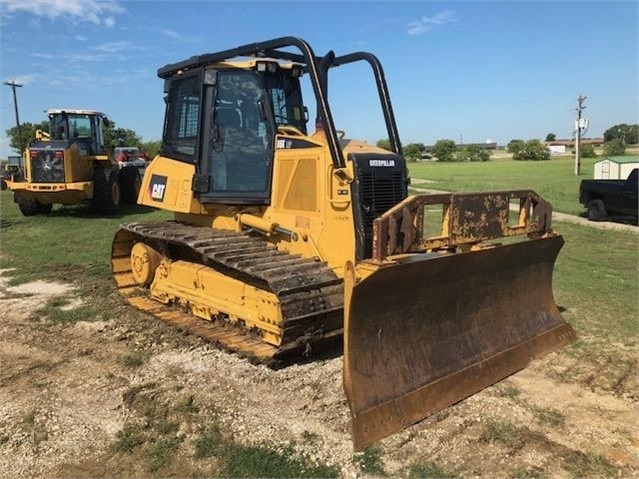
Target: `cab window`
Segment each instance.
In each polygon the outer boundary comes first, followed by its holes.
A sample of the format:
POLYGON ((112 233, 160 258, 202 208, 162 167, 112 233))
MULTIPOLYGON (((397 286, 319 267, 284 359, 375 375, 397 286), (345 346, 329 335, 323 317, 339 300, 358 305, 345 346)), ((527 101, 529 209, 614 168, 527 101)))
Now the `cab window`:
POLYGON ((268 196, 270 188, 272 129, 260 112, 260 103, 263 89, 261 77, 252 71, 219 71, 217 83, 217 92, 213 106, 211 129, 211 147, 209 157, 210 190, 212 194, 238 197, 247 196, 257 197, 268 196))

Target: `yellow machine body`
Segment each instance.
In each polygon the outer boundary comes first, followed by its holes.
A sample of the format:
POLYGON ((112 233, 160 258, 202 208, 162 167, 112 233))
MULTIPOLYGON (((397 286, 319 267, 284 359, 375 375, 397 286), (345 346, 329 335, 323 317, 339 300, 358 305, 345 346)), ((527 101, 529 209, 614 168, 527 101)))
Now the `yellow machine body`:
POLYGON ((34 179, 31 154, 31 150, 27 148, 24 155, 25 173, 23 181, 7 181, 9 188, 17 194, 30 200, 36 200, 43 204, 59 203, 68 205, 80 203, 93 197, 93 161, 109 162, 109 158, 105 155, 82 155, 76 144, 72 144, 70 147, 50 152, 55 157, 56 153, 60 158, 62 166, 66 172, 64 182, 38 182, 34 179))
POLYGON ((100 212, 112 212, 119 207, 121 192, 125 201, 134 202, 137 197, 141 180, 137 169, 129 168, 120 170, 118 165, 105 149, 103 127, 107 120, 104 114, 92 110, 54 109, 48 111, 51 134, 39 129, 24 153, 23 158, 24 169, 22 173, 6 181, 8 188, 14 192, 14 199, 25 216, 50 212, 53 204, 74 205, 90 200, 100 212))
POLYGON ((381 66, 373 55, 363 53, 317 58, 304 41, 288 37, 190 59, 161 69, 158 74, 166 80, 167 110, 162 153, 147 167, 137 203, 174 212, 174 221, 122 224, 112 243, 112 268, 117 287, 129 304, 187 329, 249 359, 276 367, 342 340, 344 350, 344 386, 353 417, 353 445, 357 451, 525 367, 531 359, 575 340, 574 331, 562 318, 552 295, 552 271, 564 239, 550 228, 552 207, 531 190, 408 196, 408 173, 403 159, 381 66), (391 141, 391 152, 336 133, 325 94, 329 68, 364 59, 372 65, 391 141), (234 116, 233 108, 241 114, 241 128, 255 126, 266 152, 263 159, 247 148, 242 155, 232 156, 234 137, 223 120, 234 116), (300 101, 294 102, 300 63, 311 78, 318 106, 317 129, 307 134, 300 101), (278 50, 284 46, 299 47, 301 56, 278 50), (256 60, 232 63, 229 58, 254 55, 256 60), (244 86, 252 80, 264 90, 244 86), (265 194, 253 186, 266 184, 265 194), (241 102, 232 100, 240 90, 241 102))
MULTIPOLYGON (((194 166, 160 156, 154 159, 146 171, 138 199, 138 204, 174 211, 176 220, 187 223, 216 228, 240 231, 246 227, 253 227, 265 233, 265 239, 281 250, 326 262, 341 276, 346 261, 355 261, 355 233, 350 194, 344 194, 348 189, 352 171, 350 166, 339 172, 343 177, 335 175, 326 147, 317 138, 307 137, 307 141, 318 142, 316 148, 310 148, 301 153, 295 150, 276 150, 274 162, 272 204, 264 206, 203 205, 197 201, 191 188, 192 178, 195 172, 194 166), (168 177, 163 201, 154 200, 151 180, 154 175, 168 177), (274 233, 278 225, 295 233, 292 238, 274 233)), ((372 152, 384 155, 386 151, 360 141, 349 141, 344 152, 372 152)), ((287 134, 277 134, 277 140, 285 141, 294 137, 287 134)))

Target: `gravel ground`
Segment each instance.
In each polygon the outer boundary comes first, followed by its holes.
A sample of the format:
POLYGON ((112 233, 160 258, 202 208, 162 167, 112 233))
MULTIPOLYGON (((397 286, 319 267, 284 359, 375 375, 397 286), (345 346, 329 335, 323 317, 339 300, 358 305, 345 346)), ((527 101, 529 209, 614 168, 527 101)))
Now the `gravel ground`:
MULTIPOLYGON (((291 446, 314 462, 335 466, 343 479, 371 475, 363 470, 350 442, 350 415, 342 388, 341 357, 298 365, 275 371, 248 362, 180 332, 169 325, 123 307, 120 318, 110 321, 83 321, 69 325, 54 325, 34 313, 50 298, 74 296, 69 285, 39 281, 17 287, 7 287, 9 271, 4 271, 0 280, 0 478, 63 477, 139 477, 211 475, 211 462, 193 459, 193 444, 202 422, 213 417, 230 440, 247 445, 291 446), (200 407, 197 419, 180 422, 179 431, 186 438, 174 463, 152 472, 143 467, 144 457, 113 452, 113 444, 125 426, 144 420, 150 406, 179 404, 187 395, 200 407), (135 368, 127 367, 123 358, 132 351, 143 351, 146 360, 135 368)), ((572 477, 581 475, 635 477, 639 474, 639 443, 636 384, 630 383, 622 390, 596 386, 597 380, 585 383, 554 380, 574 367, 573 360, 562 351, 533 362, 529 368, 399 433, 380 441, 375 450, 381 461, 382 475, 406 477, 412 464, 435 464, 448 474, 466 477, 530 477, 535 474, 551 477, 572 477)), ((586 371, 595 378, 600 371, 586 371)))

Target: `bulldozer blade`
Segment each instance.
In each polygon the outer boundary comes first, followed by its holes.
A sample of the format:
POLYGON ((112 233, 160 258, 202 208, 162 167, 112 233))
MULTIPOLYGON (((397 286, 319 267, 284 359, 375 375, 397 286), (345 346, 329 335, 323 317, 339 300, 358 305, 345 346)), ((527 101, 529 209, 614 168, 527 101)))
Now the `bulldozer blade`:
POLYGON ((575 331, 562 317, 554 301, 552 290, 552 275, 554 263, 563 243, 561 235, 486 249, 446 255, 431 253, 416 254, 405 261, 378 269, 357 283, 352 266, 345 278, 344 387, 351 408, 354 450, 359 450, 477 392, 525 367, 532 359, 576 340, 575 331))

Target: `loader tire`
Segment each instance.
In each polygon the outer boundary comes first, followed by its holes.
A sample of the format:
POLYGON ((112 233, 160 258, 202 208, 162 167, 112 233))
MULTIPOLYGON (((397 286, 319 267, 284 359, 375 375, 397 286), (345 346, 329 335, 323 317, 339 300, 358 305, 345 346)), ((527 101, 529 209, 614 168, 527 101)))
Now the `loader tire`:
POLYGON ((24 216, 34 216, 40 214, 47 214, 51 212, 53 204, 45 204, 41 203, 36 199, 29 199, 23 198, 19 196, 14 195, 14 200, 18 205, 21 212, 24 216))
POLYGON ((138 169, 134 167, 125 167, 119 171, 119 178, 122 196, 122 203, 127 204, 136 204, 141 185, 141 178, 138 169))
POLYGON ((603 200, 598 199, 594 199, 589 202, 587 206, 587 215, 590 220, 595 221, 600 221, 606 218, 607 214, 603 200))
POLYGON ((3 179, 1 179, 0 182, 0 189, 3 191, 7 189, 7 184, 5 180, 3 179))
POLYGON ((121 190, 117 172, 101 169, 97 169, 94 173, 94 186, 93 207, 98 213, 107 214, 113 214, 119 210, 121 198, 121 190))

